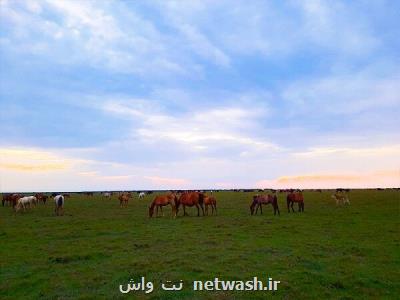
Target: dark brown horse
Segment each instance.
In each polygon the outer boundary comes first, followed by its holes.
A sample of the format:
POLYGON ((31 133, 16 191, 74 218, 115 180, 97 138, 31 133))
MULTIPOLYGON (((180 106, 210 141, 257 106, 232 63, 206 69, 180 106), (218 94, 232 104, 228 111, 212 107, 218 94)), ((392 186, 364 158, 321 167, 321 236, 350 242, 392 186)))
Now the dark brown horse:
POLYGON ((186 206, 187 206, 191 207, 196 206, 198 212, 197 216, 200 216, 200 207, 201 209, 204 217, 204 194, 199 192, 183 192, 179 198, 177 205, 177 212, 181 204, 183 206, 184 216, 187 215, 186 210, 186 206))
POLYGON ((43 202, 43 204, 46 204, 46 202, 48 198, 49 197, 45 195, 42 193, 37 193, 33 196, 35 196, 39 205, 40 202, 43 202))
POLYGON ((278 205, 277 196, 275 195, 255 195, 254 197, 253 195, 253 200, 250 206, 251 215, 256 214, 257 214, 258 210, 259 207, 262 215, 262 205, 266 205, 271 204, 274 210, 274 214, 275 216, 277 212, 279 216, 281 214, 280 213, 278 205))
POLYGON ((206 195, 205 194, 204 198, 205 214, 208 215, 208 207, 211 206, 211 214, 213 215, 215 209, 215 214, 217 214, 216 199, 215 197, 206 195))
POLYGON ((14 194, 3 194, 2 201, 2 205, 4 206, 8 204, 8 205, 13 207, 14 208, 16 206, 18 199, 22 197, 22 195, 20 194, 16 194, 16 193, 14 194))
POLYGON ((294 210, 293 206, 295 202, 298 203, 298 211, 300 212, 304 212, 304 200, 303 195, 301 191, 297 191, 299 192, 290 192, 287 196, 287 206, 289 214, 290 212, 290 207, 292 210, 293 213, 294 211, 294 210))
POLYGON ((172 213, 174 219, 177 215, 177 205, 178 199, 177 195, 173 193, 168 193, 170 194, 161 195, 157 195, 151 204, 149 208, 149 218, 153 217, 155 207, 156 209, 156 217, 158 217, 158 209, 160 208, 163 217, 164 215, 162 209, 163 206, 171 205, 172 213))

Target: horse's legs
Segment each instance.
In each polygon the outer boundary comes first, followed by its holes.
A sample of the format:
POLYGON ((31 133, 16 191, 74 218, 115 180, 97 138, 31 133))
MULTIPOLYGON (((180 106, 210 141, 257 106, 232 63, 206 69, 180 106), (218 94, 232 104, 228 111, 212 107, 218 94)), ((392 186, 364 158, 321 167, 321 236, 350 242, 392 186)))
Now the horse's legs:
MULTIPOLYGON (((198 204, 196 204, 196 206, 198 213, 197 215, 199 218, 200 214, 199 213, 200 209, 198 204)), ((203 216, 204 214, 204 209, 203 211, 203 216)))
POLYGON ((200 206, 202 210, 203 216, 205 215, 204 208, 204 207, 203 203, 200 203, 200 206))
POLYGON ((290 200, 287 200, 287 205, 288 213, 290 213, 290 200))
POLYGON ((160 206, 162 217, 164 217, 163 208, 164 207, 160 206))
POLYGON ((206 203, 205 208, 205 212, 208 217, 208 206, 206 203))
POLYGON ((187 215, 185 208, 185 205, 183 204, 184 217, 185 216, 187 215))
POLYGON ((293 206, 294 206, 294 202, 292 200, 291 205, 292 212, 295 212, 293 206))
POLYGON ((159 208, 157 204, 156 209, 156 217, 158 217, 158 210, 159 208))
POLYGON ((259 207, 260 205, 261 216, 263 214, 262 209, 262 204, 260 202, 259 207))

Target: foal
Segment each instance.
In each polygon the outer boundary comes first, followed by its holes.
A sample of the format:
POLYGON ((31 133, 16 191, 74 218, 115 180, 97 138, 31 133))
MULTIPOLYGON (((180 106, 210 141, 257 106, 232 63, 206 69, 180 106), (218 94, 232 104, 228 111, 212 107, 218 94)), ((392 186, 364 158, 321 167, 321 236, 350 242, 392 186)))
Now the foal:
POLYGON ((204 195, 205 214, 208 215, 208 207, 211 206, 211 214, 213 215, 215 209, 215 214, 217 214, 216 199, 215 197, 211 196, 204 195))

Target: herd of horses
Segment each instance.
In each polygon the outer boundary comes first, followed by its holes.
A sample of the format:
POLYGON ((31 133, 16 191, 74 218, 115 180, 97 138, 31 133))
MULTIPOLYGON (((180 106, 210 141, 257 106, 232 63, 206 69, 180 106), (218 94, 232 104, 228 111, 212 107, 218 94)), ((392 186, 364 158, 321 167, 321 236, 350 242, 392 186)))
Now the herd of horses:
MULTIPOLYGON (((20 194, 15 193, 13 194, 3 194, 2 201, 2 205, 5 206, 7 205, 12 206, 15 212, 24 211, 24 213, 27 209, 31 209, 41 203, 46 204, 47 200, 48 200, 49 196, 45 195, 42 193, 37 193, 33 196, 24 196, 20 194)), ((58 217, 58 215, 63 215, 64 201, 65 197, 70 197, 69 194, 60 195, 62 194, 53 193, 52 195, 54 200, 55 206, 55 213, 58 217)))
MULTIPOLYGON (((197 210, 197 216, 204 215, 209 215, 209 209, 211 209, 211 215, 217 214, 217 201, 215 197, 204 192, 198 191, 186 191, 184 192, 171 192, 155 196, 148 209, 148 215, 150 218, 159 216, 159 210, 164 217, 163 207, 170 206, 173 217, 177 217, 181 206, 183 211, 183 216, 187 216, 186 207, 195 207, 197 210)), ((33 196, 24 196, 20 194, 3 194, 2 203, 3 206, 8 205, 13 207, 16 212, 29 209, 40 203, 45 204, 50 197, 42 193, 37 193, 33 196)), ((252 197, 252 201, 250 205, 250 215, 257 215, 259 210, 261 214, 263 213, 262 206, 271 204, 273 209, 274 215, 280 215, 278 200, 276 193, 270 194, 257 194, 252 197)), ((288 192, 286 199, 288 213, 295 212, 294 208, 294 204, 298 204, 298 212, 304 212, 304 198, 301 190, 293 190, 288 192)), ((55 215, 63 215, 64 199, 71 196, 68 194, 64 194, 52 193, 55 205, 55 215)), ((118 192, 118 198, 121 208, 127 207, 129 201, 133 196, 131 192, 118 192)), ((350 204, 347 195, 340 191, 331 196, 336 202, 337 205, 344 204, 350 204)), ((106 198, 112 198, 113 192, 103 192, 102 196, 106 198)), ((145 197, 146 193, 140 192, 138 198, 141 199, 145 197)), ((93 192, 85 192, 84 195, 89 196, 93 196, 93 192)))

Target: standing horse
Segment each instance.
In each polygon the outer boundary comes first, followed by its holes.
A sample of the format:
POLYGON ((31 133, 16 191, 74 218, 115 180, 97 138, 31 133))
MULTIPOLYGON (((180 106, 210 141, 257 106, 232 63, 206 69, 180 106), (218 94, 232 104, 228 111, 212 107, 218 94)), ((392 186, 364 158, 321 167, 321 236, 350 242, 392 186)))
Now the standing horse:
POLYGON ((160 208, 163 217, 164 215, 162 209, 163 205, 164 206, 170 205, 172 210, 172 214, 175 218, 177 215, 177 208, 178 198, 176 194, 172 193, 169 194, 161 195, 156 196, 149 208, 149 217, 152 218, 154 213, 154 209, 156 208, 156 217, 158 217, 158 209, 160 208))
POLYGON ((64 196, 60 194, 54 197, 55 205, 55 212, 56 216, 63 215, 64 213, 64 208, 63 210, 64 204, 64 196))
POLYGON ((208 207, 211 206, 211 210, 212 210, 211 214, 213 215, 215 209, 215 214, 217 214, 216 199, 215 197, 211 196, 204 195, 205 214, 208 215, 208 207))
POLYGON ((7 205, 7 203, 14 208, 17 204, 18 199, 22 197, 22 195, 20 194, 3 194, 2 203, 3 206, 7 205))
POLYGON ((294 210, 293 206, 296 201, 298 204, 298 211, 300 212, 304 212, 304 200, 303 195, 301 191, 297 191, 299 192, 290 192, 287 196, 287 205, 288 211, 290 214, 290 209, 291 207, 293 213, 294 211, 294 210))
POLYGON ((350 202, 346 194, 339 192, 337 192, 330 197, 336 201, 336 205, 341 205, 350 204, 350 202))
POLYGON ((141 199, 143 199, 145 197, 146 193, 145 192, 141 192, 138 194, 138 198, 141 199))
POLYGON ((118 196, 118 198, 120 202, 120 206, 121 208, 123 207, 127 207, 128 205, 129 198, 131 198, 130 194, 128 193, 122 193, 122 194, 118 196))
POLYGON ((29 204, 29 208, 31 208, 33 204, 37 202, 37 200, 35 196, 26 196, 18 199, 17 203, 14 208, 15 210, 15 212, 17 212, 23 208, 24 212, 29 204))
POLYGON ((47 199, 47 195, 46 197, 43 193, 36 193, 35 196, 37 199, 38 205, 41 201, 42 202, 45 204, 47 199))
POLYGON ((266 205, 271 204, 274 210, 274 214, 275 216, 277 212, 279 216, 281 214, 280 213, 278 205, 277 196, 275 195, 255 195, 254 197, 253 195, 253 200, 250 206, 250 209, 251 215, 256 214, 257 214, 259 207, 262 215, 262 205, 266 205))
POLYGON ((184 213, 183 216, 188 215, 186 212, 186 206, 187 206, 191 207, 196 206, 198 212, 197 216, 200 216, 200 208, 201 208, 204 217, 204 205, 203 207, 204 201, 204 194, 199 192, 183 192, 179 198, 177 206, 177 212, 178 210, 180 205, 182 204, 184 213))

